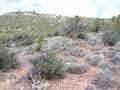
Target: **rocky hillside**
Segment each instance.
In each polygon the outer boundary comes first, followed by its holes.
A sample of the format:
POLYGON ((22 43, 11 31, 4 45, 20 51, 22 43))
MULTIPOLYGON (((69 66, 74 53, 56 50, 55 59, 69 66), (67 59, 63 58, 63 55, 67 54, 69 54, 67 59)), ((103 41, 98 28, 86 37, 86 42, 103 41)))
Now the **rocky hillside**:
POLYGON ((45 14, 39 14, 33 11, 34 12, 28 11, 23 12, 13 12, 7 13, 1 16, 0 17, 0 76, 0 90, 120 90, 120 34, 119 30, 110 30, 113 28, 112 25, 117 29, 119 25, 119 22, 116 26, 117 19, 116 18, 113 24, 111 19, 88 18, 76 16, 74 17, 65 17, 53 15, 45 14))
MULTIPOLYGON (((42 47, 44 47, 43 51, 52 51, 56 53, 57 58, 58 58, 64 62, 65 77, 58 79, 52 80, 42 81, 38 79, 34 79, 37 81, 31 83, 27 77, 28 73, 32 66, 31 65, 29 61, 30 59, 35 60, 35 59, 40 57, 42 53, 34 51, 36 47, 36 43, 35 43, 31 46, 19 47, 17 48, 13 47, 9 48, 12 52, 16 52, 17 54, 17 59, 20 63, 21 64, 20 68, 13 70, 9 72, 1 72, 0 75, 1 75, 0 84, 1 90, 19 90, 17 89, 24 90, 34 90, 35 87, 38 90, 88 90, 119 90, 119 85, 120 77, 119 79, 120 69, 119 71, 120 64, 119 66, 120 60, 119 50, 120 48, 120 44, 118 41, 115 46, 107 46, 103 43, 101 38, 102 36, 102 32, 98 32, 100 33, 87 33, 87 39, 85 40, 81 39, 73 40, 72 38, 60 36, 47 38, 44 39, 44 42, 42 47)), ((36 73, 32 74, 35 75, 35 74, 36 73)))

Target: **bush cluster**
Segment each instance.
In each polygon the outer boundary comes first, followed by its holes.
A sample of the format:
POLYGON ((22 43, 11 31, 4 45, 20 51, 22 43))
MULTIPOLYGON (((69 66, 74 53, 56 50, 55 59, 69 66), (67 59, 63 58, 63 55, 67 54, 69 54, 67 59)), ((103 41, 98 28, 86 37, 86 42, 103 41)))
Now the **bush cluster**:
POLYGON ((115 45, 116 42, 120 41, 120 32, 118 31, 113 31, 115 30, 111 31, 106 31, 103 36, 103 38, 102 38, 104 43, 110 45, 115 45))
POLYGON ((85 33, 81 32, 79 34, 78 32, 77 38, 83 39, 87 39, 87 37, 85 33))
POLYGON ((70 73, 79 74, 83 74, 89 70, 89 68, 87 64, 82 64, 70 63, 71 64, 67 64, 65 67, 65 71, 70 73))
POLYGON ((37 59, 33 60, 31 60, 31 64, 32 63, 34 67, 32 68, 34 68, 34 72, 37 72, 35 73, 37 74, 34 73, 35 76, 36 74, 39 78, 50 79, 52 79, 56 77, 62 76, 64 72, 63 68, 64 64, 63 65, 62 61, 58 60, 54 55, 55 54, 47 53, 48 54, 44 55, 41 57, 37 59))
POLYGON ((5 71, 9 70, 13 68, 16 68, 19 64, 17 61, 15 54, 16 53, 9 53, 8 49, 2 46, 0 46, 0 69, 4 70, 5 71))
POLYGON ((99 75, 98 73, 92 83, 96 85, 96 87, 103 90, 107 90, 112 87, 116 84, 116 81, 112 80, 112 78, 107 75, 103 73, 99 73, 99 75))
POLYGON ((16 35, 12 36, 14 37, 8 38, 6 42, 7 46, 9 46, 13 43, 15 43, 17 47, 21 46, 25 46, 30 45, 33 43, 34 39, 34 38, 28 35, 23 35, 20 34, 16 35))

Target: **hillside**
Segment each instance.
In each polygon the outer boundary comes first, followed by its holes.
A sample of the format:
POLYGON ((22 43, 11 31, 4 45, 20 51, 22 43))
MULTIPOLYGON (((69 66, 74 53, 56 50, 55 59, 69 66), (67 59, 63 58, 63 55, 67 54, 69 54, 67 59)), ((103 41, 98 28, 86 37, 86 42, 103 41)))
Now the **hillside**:
POLYGON ((120 90, 120 31, 120 24, 119 20, 120 20, 119 16, 107 19, 105 18, 90 18, 77 16, 71 17, 65 17, 60 15, 58 16, 51 14, 40 14, 33 11, 26 11, 22 12, 21 11, 17 12, 9 12, 5 14, 0 16, 0 90, 120 90))
MULTIPOLYGON (((45 34, 51 33, 52 35, 55 31, 59 31, 62 30, 63 26, 65 26, 67 21, 71 18, 73 17, 64 17, 60 15, 61 16, 58 16, 50 14, 41 14, 34 12, 36 11, 31 12, 33 11, 26 11, 22 12, 20 11, 18 12, 10 12, 0 16, 0 28, 1 26, 0 30, 2 34, 3 33, 6 32, 4 33, 12 34, 13 32, 16 33, 23 33, 23 32, 28 34, 32 34, 34 31, 34 34, 39 34, 36 32, 39 32, 44 35, 45 34)), ((94 18, 90 18, 80 17, 81 19, 79 23, 79 25, 82 25, 86 27, 88 25, 96 19, 94 18)), ((107 19, 100 19, 103 20, 106 22, 108 22, 111 20, 107 19)))

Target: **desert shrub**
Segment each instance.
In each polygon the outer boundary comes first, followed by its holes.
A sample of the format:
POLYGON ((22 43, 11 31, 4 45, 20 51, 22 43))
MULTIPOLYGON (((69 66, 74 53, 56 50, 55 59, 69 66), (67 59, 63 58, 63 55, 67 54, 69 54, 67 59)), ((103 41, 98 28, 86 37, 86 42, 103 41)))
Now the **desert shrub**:
POLYGON ((98 66, 99 64, 99 60, 95 59, 91 60, 87 62, 92 66, 98 66))
POLYGON ((106 31, 104 34, 102 39, 104 43, 109 45, 113 45, 117 42, 120 41, 120 32, 116 31, 106 31))
POLYGON ((12 68, 16 68, 19 64, 17 61, 16 56, 15 58, 15 53, 10 53, 7 51, 9 50, 1 46, 0 49, 0 69, 4 70, 4 71, 8 70, 12 68))
POLYGON ((119 52, 115 52, 113 55, 111 62, 111 63, 115 65, 119 65, 120 63, 120 50, 119 52))
POLYGON ((14 42, 17 47, 21 46, 25 46, 30 45, 33 43, 34 39, 33 37, 28 35, 24 35, 18 34, 19 35, 14 35, 14 36, 7 39, 6 44, 7 46, 11 46, 12 42, 13 44, 14 42))
POLYGON ((87 39, 86 35, 85 34, 85 33, 80 32, 82 33, 78 33, 77 38, 83 39, 87 39))
POLYGON ((59 31, 56 31, 54 35, 57 36, 59 35, 59 31))
POLYGON ((107 63, 103 62, 104 63, 100 63, 99 68, 103 70, 110 67, 109 66, 107 63))
POLYGON ((6 35, 1 35, 0 38, 0 44, 5 44, 8 38, 6 35))
POLYGON ((103 72, 107 75, 111 76, 111 77, 117 74, 118 68, 111 66, 108 67, 104 69, 103 68, 103 72))
POLYGON ((40 37, 38 37, 36 41, 37 43, 37 45, 36 50, 39 51, 40 50, 42 45, 44 41, 44 39, 41 35, 40 37))
POLYGON ((16 34, 17 35, 12 36, 14 37, 8 38, 7 42, 11 41, 12 42, 20 41, 25 39, 29 37, 30 36, 26 35, 16 34))
POLYGON ((70 32, 69 34, 66 34, 66 36, 74 39, 86 39, 87 38, 85 34, 85 32, 79 31, 72 31, 74 32, 70 32))
POLYGON ((40 78, 48 79, 52 79, 56 77, 62 76, 64 72, 63 68, 64 64, 63 65, 62 61, 58 60, 55 56, 54 54, 50 54, 46 53, 48 54, 44 55, 41 57, 37 59, 33 60, 31 60, 31 64, 32 63, 34 67, 33 66, 34 70, 35 72, 36 70, 36 74, 33 75, 36 75, 40 78))
POLYGON ((99 75, 98 73, 92 83, 96 85, 96 87, 101 89, 103 90, 106 89, 104 90, 108 89, 107 90, 115 85, 115 81, 113 80, 112 79, 112 78, 105 74, 101 73, 99 73, 99 75))
POLYGON ((70 63, 71 64, 67 64, 65 67, 65 71, 71 73, 78 74, 82 74, 88 71, 89 70, 88 65, 84 64, 82 64, 70 63))
POLYGON ((87 26, 87 31, 93 32, 97 32, 100 31, 103 26, 104 22, 103 20, 99 18, 95 18, 95 20, 94 18, 90 25, 87 26))
POLYGON ((48 32, 47 37, 52 37, 56 34, 50 33, 49 33, 48 32))
POLYGON ((98 55, 90 55, 86 57, 86 61, 89 65, 93 66, 97 66, 101 63, 102 59, 102 57, 98 55))
POLYGON ((16 42, 16 46, 19 47, 20 46, 24 46, 31 45, 33 42, 33 38, 29 38, 25 39, 26 40, 16 42))

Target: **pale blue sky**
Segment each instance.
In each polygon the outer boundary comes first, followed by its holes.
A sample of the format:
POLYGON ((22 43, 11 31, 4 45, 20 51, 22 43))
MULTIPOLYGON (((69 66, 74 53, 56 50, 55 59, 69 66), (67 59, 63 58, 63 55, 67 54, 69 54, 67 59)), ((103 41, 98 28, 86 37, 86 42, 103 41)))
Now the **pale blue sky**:
POLYGON ((3 14, 7 12, 16 11, 30 11, 35 10, 36 12, 50 14, 57 14, 57 15, 61 14, 63 16, 72 16, 77 15, 81 16, 94 17, 112 17, 112 16, 120 14, 120 0, 0 0, 0 14, 3 14))

